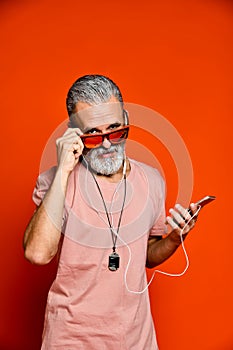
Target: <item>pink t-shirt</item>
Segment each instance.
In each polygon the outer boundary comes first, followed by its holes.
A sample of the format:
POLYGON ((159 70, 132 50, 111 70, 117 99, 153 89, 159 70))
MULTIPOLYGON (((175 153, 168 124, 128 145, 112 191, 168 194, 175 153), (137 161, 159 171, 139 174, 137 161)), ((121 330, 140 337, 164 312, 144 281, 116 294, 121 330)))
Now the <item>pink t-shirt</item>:
MULTIPOLYGON (((145 268, 147 249, 147 243, 149 235, 162 235, 166 232, 164 202, 165 195, 164 182, 157 170, 142 163, 130 160, 131 170, 126 182, 126 198, 120 227, 116 243, 117 251, 120 257, 120 268, 116 271, 109 271, 108 266, 108 258, 112 251, 113 242, 102 200, 92 175, 80 162, 70 175, 65 204, 62 230, 64 235, 57 274, 49 292, 45 317, 42 350, 60 349, 71 350, 105 350, 154 350, 158 349, 150 307, 148 290, 141 294, 132 293, 143 290, 147 283, 145 268)), ((121 209, 123 201, 125 186, 124 180, 117 184, 101 179, 97 179, 106 204, 112 226, 117 229, 121 209)), ((39 176, 33 196, 34 201, 38 206, 53 180, 56 169, 55 167, 39 176)))

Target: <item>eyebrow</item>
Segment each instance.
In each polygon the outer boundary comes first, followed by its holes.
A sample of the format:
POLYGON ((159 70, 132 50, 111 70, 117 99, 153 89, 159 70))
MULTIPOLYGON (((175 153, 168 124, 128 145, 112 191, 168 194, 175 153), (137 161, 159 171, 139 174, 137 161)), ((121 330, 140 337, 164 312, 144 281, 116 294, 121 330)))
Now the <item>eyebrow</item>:
MULTIPOLYGON (((102 133, 102 131, 96 127, 95 128, 87 129, 86 129, 82 132, 86 134, 89 133, 93 132, 95 131, 101 133, 102 133)), ((107 130, 113 127, 118 127, 122 125, 121 123, 117 122, 116 123, 110 124, 107 128, 107 130)))

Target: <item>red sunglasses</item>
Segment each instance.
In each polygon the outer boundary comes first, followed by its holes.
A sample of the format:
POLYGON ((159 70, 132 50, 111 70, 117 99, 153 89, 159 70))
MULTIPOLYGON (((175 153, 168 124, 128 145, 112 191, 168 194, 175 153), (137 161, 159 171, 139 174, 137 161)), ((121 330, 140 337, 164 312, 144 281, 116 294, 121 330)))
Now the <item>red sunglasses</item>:
POLYGON ((108 133, 98 134, 86 134, 80 135, 80 137, 85 147, 89 149, 99 147, 103 142, 105 138, 111 142, 113 144, 117 144, 122 142, 123 140, 127 139, 129 130, 129 125, 128 125, 119 129, 107 132, 108 133))

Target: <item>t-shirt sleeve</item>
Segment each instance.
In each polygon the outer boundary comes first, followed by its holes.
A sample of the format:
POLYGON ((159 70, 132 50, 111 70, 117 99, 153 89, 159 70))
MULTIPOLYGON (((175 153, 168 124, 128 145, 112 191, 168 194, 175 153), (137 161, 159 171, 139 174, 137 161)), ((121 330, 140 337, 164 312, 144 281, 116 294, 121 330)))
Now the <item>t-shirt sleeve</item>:
POLYGON ((150 231, 149 236, 149 237, 156 236, 161 236, 167 233, 167 227, 165 223, 166 221, 165 209, 163 208, 158 218, 155 222, 150 231))
MULTIPOLYGON (((53 181, 56 171, 56 167, 54 167, 39 175, 37 179, 35 189, 34 187, 32 198, 34 203, 38 206, 40 205, 43 200, 53 181)), ((61 231, 64 232, 67 219, 67 211, 65 207, 64 207, 62 220, 62 224, 61 231)))
POLYGON ((38 179, 37 177, 36 185, 33 191, 32 199, 34 203, 38 206, 40 205, 45 195, 50 187, 55 175, 56 169, 56 167, 54 167, 39 175, 38 179))
POLYGON ((156 219, 155 220, 153 225, 149 233, 149 236, 161 236, 167 233, 167 225, 165 224, 166 220, 165 203, 166 192, 166 188, 164 179, 160 176, 159 182, 157 182, 157 187, 155 191, 154 200, 159 202, 160 212, 156 219))

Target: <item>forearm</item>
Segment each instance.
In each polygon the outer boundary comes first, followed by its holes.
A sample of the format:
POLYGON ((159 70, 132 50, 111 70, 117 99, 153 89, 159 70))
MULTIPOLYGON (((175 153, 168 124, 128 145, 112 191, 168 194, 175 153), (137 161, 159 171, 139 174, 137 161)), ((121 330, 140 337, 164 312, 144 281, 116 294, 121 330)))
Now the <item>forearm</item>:
MULTIPOLYGON (((148 243, 147 258, 147 267, 150 268, 157 266, 167 260, 177 249, 181 243, 181 239, 179 235, 176 230, 173 230, 169 235, 164 238, 160 240, 155 239, 151 239, 148 243)), ((186 235, 183 235, 184 240, 186 235)))
POLYGON ((53 258, 57 251, 60 239, 65 197, 68 179, 68 175, 58 170, 52 183, 42 203, 33 216, 25 232, 24 241, 25 257, 34 264, 46 264, 53 258))

